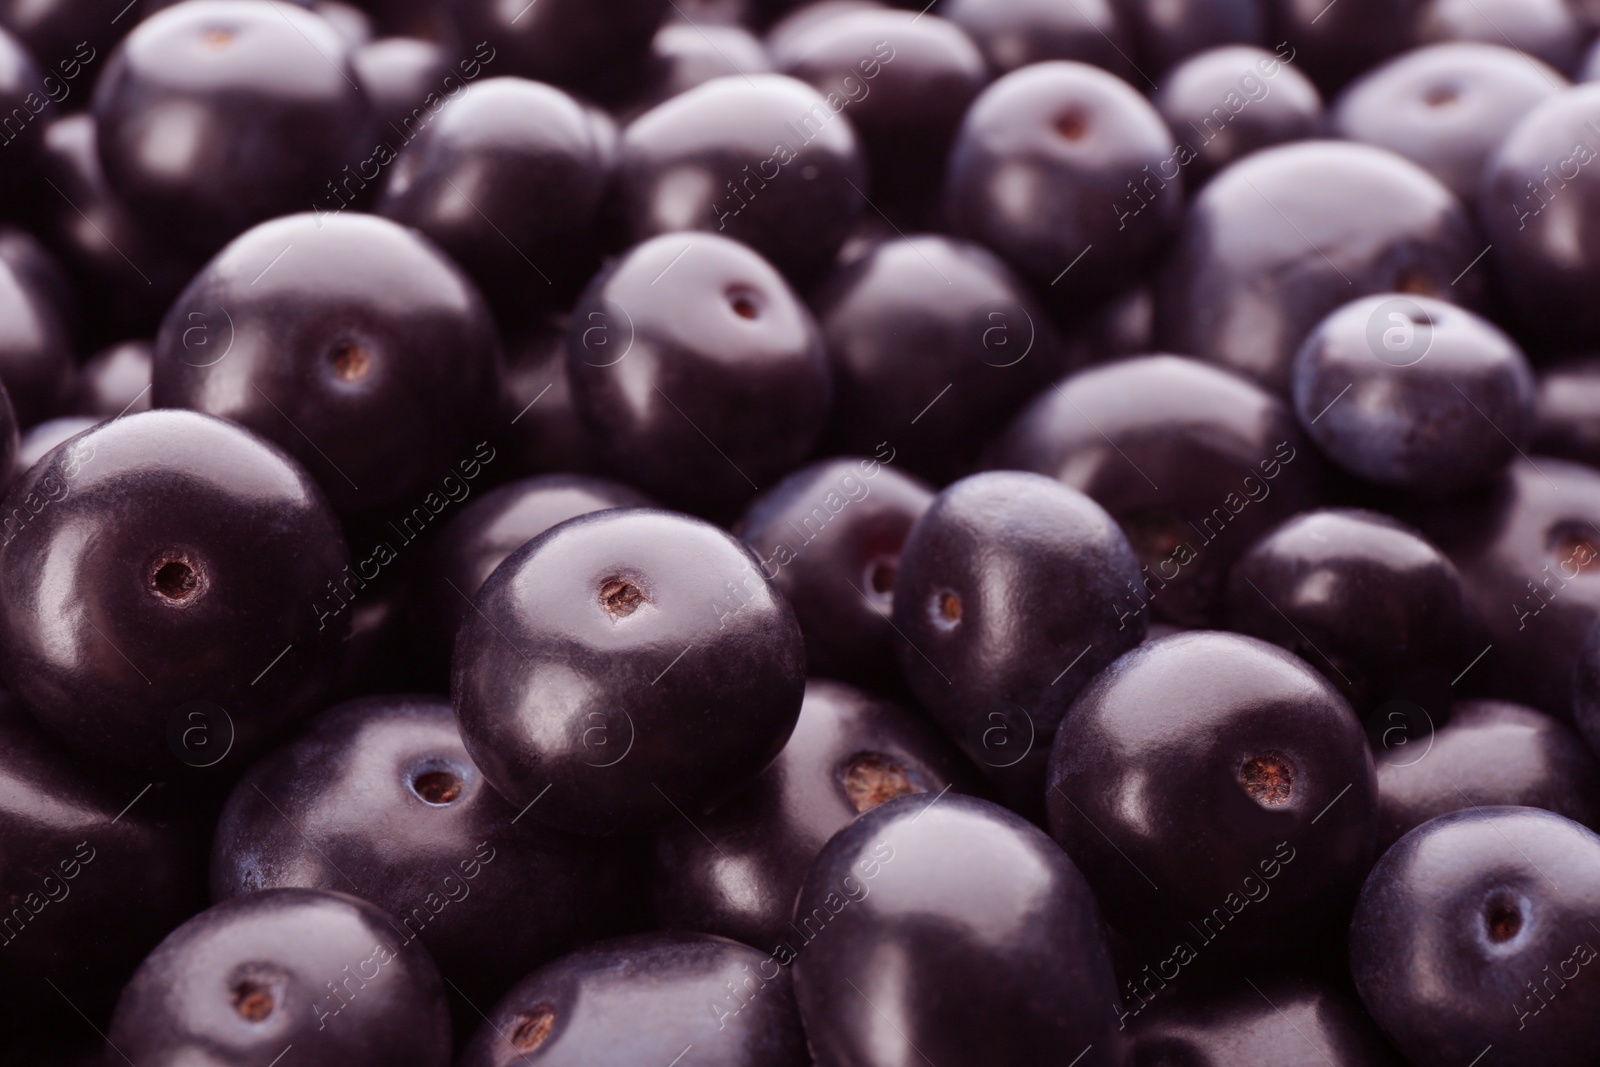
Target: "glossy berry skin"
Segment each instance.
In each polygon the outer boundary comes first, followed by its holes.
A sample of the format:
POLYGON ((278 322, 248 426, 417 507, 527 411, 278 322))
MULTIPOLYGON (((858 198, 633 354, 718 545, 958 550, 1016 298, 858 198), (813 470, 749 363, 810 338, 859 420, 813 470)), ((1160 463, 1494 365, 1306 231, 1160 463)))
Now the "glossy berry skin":
POLYGON ((953 232, 982 243, 997 252, 1059 307, 1108 296, 1134 279, 1160 249, 1182 213, 1183 181, 1169 131, 1154 108, 1123 80, 1086 64, 1048 61, 1013 72, 988 86, 969 108, 951 152, 945 180, 945 211, 953 232))
POLYGON ((405 947, 418 942, 459 987, 493 998, 532 967, 613 928, 622 903, 620 854, 543 828, 530 819, 512 823, 518 812, 484 780, 462 746, 451 706, 439 698, 378 695, 342 704, 321 713, 300 736, 255 764, 234 789, 219 819, 212 852, 211 893, 219 901, 273 888, 298 887, 356 894, 395 918, 394 933, 405 947))
POLYGON ((1446 718, 1452 697, 1450 683, 1465 661, 1462 579, 1449 559, 1412 529, 1384 515, 1368 511, 1327 509, 1300 513, 1270 532, 1235 564, 1229 576, 1226 619, 1230 630, 1265 639, 1287 649, 1320 671, 1340 691, 1364 719, 1392 699, 1420 704, 1438 724, 1446 718))
POLYGON ((1295 358, 1292 389, 1296 415, 1321 451, 1341 467, 1365 481, 1430 497, 1445 497, 1491 481, 1529 442, 1535 423, 1535 377, 1520 347, 1496 325, 1472 312, 1431 297, 1391 293, 1368 296, 1339 308, 1310 331, 1295 358))
POLYGON ((489 43, 497 74, 509 73, 581 91, 587 95, 609 99, 626 95, 642 67, 653 35, 669 10, 668 0, 625 0, 600 8, 581 0, 545 0, 530 9, 489 0, 466 0, 449 5, 448 12, 462 41, 489 43))
POLYGON ((1441 816, 1408 833, 1379 860, 1363 888, 1350 931, 1350 967, 1363 1002, 1409 1062, 1419 1067, 1466 1063, 1492 1045, 1485 1064, 1538 1063, 1566 1067, 1589 1063, 1599 1034, 1600 984, 1584 982, 1582 968, 1595 960, 1594 933, 1588 922, 1600 907, 1600 836, 1554 813, 1523 807, 1478 807, 1441 816))
POLYGON ((58 445, 79 433, 99 424, 103 420, 93 417, 72 415, 59 417, 35 424, 22 434, 17 454, 16 470, 20 473, 27 470, 58 445))
POLYGON ((1114 1028, 1115 982, 1094 896, 1080 871, 1041 831, 996 804, 954 793, 900 798, 869 811, 831 838, 809 871, 795 903, 792 957, 796 994, 816 1061, 821 1065, 900 1063, 913 1047, 942 1067, 1007 1066, 1042 1063, 1121 1064, 1127 1047, 1114 1028))
POLYGON ((27 426, 58 413, 71 390, 74 367, 73 349, 66 309, 45 278, 27 269, 24 263, 0 261, 0 377, 21 423, 27 426))
POLYGON ((967 477, 945 489, 913 527, 901 556, 892 594, 899 667, 918 699, 978 763, 995 778, 1008 802, 1036 812, 1051 738, 1073 698, 1098 671, 1143 639, 1148 614, 1141 609, 1118 613, 1117 600, 1139 575, 1137 559, 1116 521, 1089 497, 1056 481, 1033 473, 993 471, 967 477))
POLYGON ((1121 75, 1137 76, 1127 59, 1134 47, 1116 5, 1108 0, 1081 0, 1064 6, 1044 0, 950 0, 939 7, 939 14, 965 30, 980 47, 992 70, 1001 76, 1024 66, 1054 60, 1070 60, 1093 64, 1121 75))
POLYGON ((593 944, 537 970, 509 991, 490 1012, 462 1054, 457 1067, 512 1067, 533 1062, 545 1067, 576 1067, 595 1063, 666 1064, 692 1047, 696 1062, 724 1067, 803 1067, 810 1062, 788 971, 757 950, 720 937, 697 933, 657 932, 593 944))
POLYGON ((209 252, 257 221, 308 207, 348 161, 347 157, 367 135, 372 119, 370 104, 354 80, 349 45, 328 21, 299 7, 256 0, 208 0, 169 7, 139 24, 107 60, 95 87, 94 109, 99 157, 111 188, 139 215, 151 221, 183 217, 182 239, 209 252))
POLYGON ((1090 879, 1113 927, 1153 951, 1211 958, 1257 958, 1306 942, 1338 925, 1373 857, 1377 815, 1374 765, 1358 719, 1333 687, 1307 664, 1273 645, 1242 635, 1197 630, 1147 642, 1099 674, 1067 714, 1051 755, 1048 803, 1052 833, 1090 879))
POLYGON ((709 24, 695 17, 689 21, 670 21, 662 25, 652 40, 648 62, 650 73, 647 86, 640 95, 638 107, 642 111, 717 77, 732 75, 749 75, 773 72, 771 60, 761 40, 749 30, 737 24, 709 24))
POLYGON ((1151 1003, 1140 997, 1127 1007, 1135 1008, 1135 1064, 1181 1063, 1187 1067, 1399 1067, 1399 1060, 1355 998, 1333 986, 1301 975, 1229 981, 1221 985, 1195 983, 1151 1003))
POLYGON ((472 600, 495 569, 517 549, 554 526, 581 515, 614 508, 652 506, 652 500, 626 485, 606 479, 579 475, 553 474, 520 479, 497 487, 466 505, 449 521, 429 550, 432 561, 425 571, 428 628, 447 660, 462 621, 472 613, 472 600))
POLYGON ((1407 832, 1440 815, 1468 808, 1514 805, 1545 809, 1594 829, 1600 819, 1600 764, 1576 732, 1549 716, 1521 705, 1491 700, 1473 700, 1451 708, 1450 720, 1429 735, 1389 746, 1377 754, 1380 822, 1379 847, 1382 852, 1407 832))
POLYGON ((311 9, 331 23, 337 32, 355 49, 360 49, 371 43, 374 37, 374 18, 359 6, 339 0, 312 0, 311 9))
POLYGON ((110 190, 100 165, 93 115, 72 111, 51 122, 42 135, 40 175, 45 183, 34 212, 35 228, 69 268, 86 304, 97 309, 108 342, 126 336, 153 336, 165 311, 205 260, 204 254, 176 247, 177 242, 163 233, 158 221, 148 222, 128 207, 110 190))
MULTIPOLYGON (((25 82, 27 89, 39 91, 39 99, 51 98, 52 105, 72 99, 76 108, 91 88, 92 77, 80 78, 86 68, 100 72, 89 64, 103 63, 108 50, 139 21, 144 12, 139 8, 119 19, 120 10, 92 0, 46 0, 39 2, 8 0, 0 5, 0 25, 15 44, 33 58, 41 75, 53 75, 53 82, 42 86, 40 76, 25 82)), ((7 102, 4 114, 11 115, 12 102, 7 102)))
POLYGON ((1332 11, 1312 0, 1266 0, 1270 40, 1287 42, 1295 61, 1329 95, 1385 58, 1408 48, 1413 36, 1413 20, 1421 0, 1359 0, 1352 4, 1340 4, 1332 11))
POLYGON ((62 92, 59 81, 52 79, 53 94, 45 94, 44 74, 24 43, 10 31, 10 25, 0 16, 0 112, 10 120, 0 136, 0 144, 11 157, 0 181, 0 190, 13 197, 28 187, 24 177, 28 166, 37 158, 40 132, 34 116, 55 102, 54 98, 62 92))
POLYGON ((538 303, 567 303, 593 272, 600 258, 592 235, 611 179, 616 133, 611 121, 555 87, 524 79, 498 77, 481 80, 429 122, 393 164, 376 211, 431 238, 472 276, 504 316, 538 303))
POLYGON ((1178 142, 1190 149, 1185 180, 1194 188, 1237 159, 1258 149, 1317 136, 1324 121, 1322 98, 1309 78, 1271 52, 1253 46, 1228 46, 1195 53, 1167 72, 1152 100, 1178 142))
POLYGON ((990 466, 1047 474, 1091 496, 1120 523, 1139 557, 1141 568, 1133 583, 1117 589, 1117 614, 1138 613, 1146 604, 1156 617, 1198 626, 1217 615, 1229 566, 1274 524, 1317 501, 1319 460, 1284 403, 1246 379, 1192 359, 1158 354, 1127 359, 1080 371, 1040 394, 994 445, 990 466))
POLYGON ((1582 644, 1574 674, 1573 699, 1573 720, 1578 730, 1593 752, 1600 755, 1600 640, 1597 636, 1598 628, 1592 630, 1582 644))
POLYGON ((1533 449, 1542 454, 1571 458, 1600 468, 1600 358, 1587 356, 1567 359, 1541 366, 1538 371, 1533 449))
POLYGON ((78 413, 103 419, 149 410, 153 355, 149 341, 131 340, 107 346, 84 363, 77 377, 74 408, 78 413))
MULTIPOLYGON (((444 80, 453 73, 450 57, 443 46, 434 41, 411 37, 387 37, 362 45, 350 57, 357 81, 372 105, 374 125, 381 137, 392 130, 391 123, 403 130, 405 121, 431 92, 448 91, 451 85, 444 80)), ((465 62, 464 74, 473 69, 470 60, 465 62)))
POLYGON ((1485 43, 1509 48, 1529 59, 1538 59, 1562 72, 1571 73, 1581 58, 1584 42, 1592 35, 1592 19, 1587 26, 1581 4, 1572 4, 1559 0, 1424 0, 1416 15, 1415 32, 1418 44, 1456 41, 1485 43))
POLYGON ((306 472, 271 444, 232 423, 189 412, 157 411, 111 420, 57 448, 20 478, 6 498, 0 548, 0 649, 6 681, 46 727, 83 753, 115 763, 180 770, 194 755, 170 735, 186 704, 220 707, 232 730, 234 759, 246 758, 280 728, 315 705, 333 674, 344 633, 342 619, 320 626, 312 603, 349 562, 340 530, 327 503, 306 472))
MULTIPOLYGON (((863 209, 868 180, 860 142, 848 121, 849 97, 826 97, 801 81, 776 74, 717 77, 661 104, 634 120, 623 132, 619 168, 619 197, 627 231, 636 241, 675 231, 711 231, 749 244, 793 280, 813 279, 825 270, 863 209)), ((881 59, 874 55, 862 76, 876 63, 881 71, 881 59)))
POLYGON ((76 322, 83 317, 77 290, 68 272, 44 242, 19 226, 0 223, 0 261, 44 295, 70 324, 68 331, 77 336, 76 322))
POLYGON ((153 400, 156 407, 183 407, 233 419, 276 442, 313 472, 341 514, 419 505, 427 491, 471 454, 498 396, 500 359, 497 332, 483 299, 471 281, 430 241, 387 220, 351 212, 335 216, 293 215, 256 226, 225 247, 188 286, 167 314, 155 344, 153 400))
POLYGON ((1310 141, 1261 150, 1220 174, 1192 199, 1182 232, 1157 286, 1156 340, 1165 349, 1212 361, 1250 376, 1280 394, 1288 394, 1295 350, 1318 321, 1340 306, 1363 295, 1393 291, 1440 296, 1470 307, 1481 298, 1485 274, 1464 270, 1485 244, 1462 204, 1430 174, 1391 153, 1368 146, 1328 141, 1310 141))
POLYGON ((389 916, 367 902, 345 894, 294 888, 268 890, 217 904, 175 929, 146 959, 121 996, 107 1036, 110 1044, 139 1064, 178 1064, 200 1054, 219 1067, 265 1064, 290 1045, 308 1066, 358 1062, 376 1067, 444 1067, 450 1062, 450 1029, 442 980, 426 952, 418 946, 402 946, 389 916))
POLYGON ((734 528, 760 562, 760 569, 793 607, 805 638, 807 672, 812 675, 843 680, 878 690, 894 691, 901 682, 893 663, 895 639, 891 620, 894 583, 905 541, 912 527, 934 499, 931 487, 874 459, 843 457, 820 461, 797 470, 754 500, 734 528))
POLYGON ((641 244, 613 262, 591 284, 574 309, 566 363, 574 404, 609 466, 644 490, 681 506, 706 507, 737 502, 800 463, 822 431, 830 402, 831 382, 816 322, 776 270, 750 248, 723 236, 664 235, 641 244))
POLYGON ((9 486, 14 478, 23 471, 18 466, 18 458, 20 447, 20 438, 17 418, 3 384, 0 382, 0 485, 9 486))
POLYGON ((1144 68, 1151 74, 1158 77, 1191 55, 1228 45, 1247 45, 1262 46, 1266 44, 1266 12, 1263 0, 1120 0, 1119 15, 1132 34, 1144 68))
POLYGON ((913 11, 868 9, 822 20, 786 36, 773 60, 778 70, 812 85, 818 92, 850 100, 847 118, 861 140, 871 181, 872 201, 905 226, 935 221, 945 160, 966 109, 990 78, 984 58, 968 34, 946 19, 913 11), (876 69, 876 77, 866 79, 867 70, 876 69))
POLYGON ((172 928, 204 903, 204 841, 191 825, 175 823, 162 809, 162 792, 144 796, 149 781, 91 766, 43 734, 14 697, 0 697, 0 740, 7 754, 0 779, 7 801, 0 825, 6 848, 0 871, 0 898, 6 905, 0 920, 0 943, 9 962, 0 983, 10 1009, 56 1006, 60 1000, 46 983, 46 978, 90 1012, 109 1006, 141 958, 172 928))
POLYGON ((832 453, 867 453, 882 446, 887 437, 908 469, 939 482, 971 471, 981 447, 1032 395, 1044 388, 1063 366, 1060 344, 1049 317, 1022 282, 998 257, 976 243, 942 236, 922 235, 910 238, 895 237, 873 244, 860 258, 836 271, 811 297, 834 371, 835 401, 823 448, 832 453))
MULTIPOLYGON (((815 0, 809 3, 798 3, 793 0, 756 0, 761 6, 777 10, 772 13, 782 15, 765 26, 763 44, 770 55, 787 52, 787 43, 791 36, 809 32, 813 26, 839 16, 872 10, 881 10, 888 6, 880 0, 815 0)), ((766 20, 758 18, 755 23, 759 26, 766 20)))
POLYGON ((1486 650, 1469 677, 1473 686, 1500 698, 1528 704, 1568 722, 1572 720, 1573 668, 1600 613, 1600 521, 1600 475, 1589 467, 1558 459, 1535 457, 1515 461, 1494 485, 1441 507, 1419 507, 1405 515, 1451 558, 1462 577, 1477 648, 1486 650))
POLYGON ((527 816, 558 829, 590 834, 645 832, 704 810, 755 778, 782 748, 798 715, 804 684, 804 643, 792 610, 757 571, 754 557, 731 536, 697 519, 652 509, 621 509, 585 515, 549 530, 508 557, 481 589, 455 643, 452 692, 466 748, 493 786, 519 809, 537 799, 527 816))
POLYGON ((1581 83, 1593 82, 1600 79, 1600 41, 1596 41, 1589 46, 1582 59, 1574 75, 1574 80, 1581 83))
POLYGON ((499 427, 494 436, 508 454, 516 470, 526 473, 571 473, 600 474, 604 469, 580 417, 574 409, 566 365, 570 317, 562 315, 536 320, 508 337, 502 384, 499 427))
POLYGON ((827 841, 861 814, 902 794, 983 793, 982 778, 937 728, 912 711, 835 681, 809 680, 795 732, 776 760, 752 783, 691 826, 681 822, 656 835, 652 876, 657 919, 664 928, 698 930, 734 938, 771 953, 787 943, 797 949, 800 935, 790 926, 796 894, 808 869, 827 841))
POLYGON ((1600 312, 1589 299, 1593 279, 1600 270, 1600 252, 1593 251, 1591 237, 1600 223, 1600 179, 1584 164, 1600 153, 1600 139, 1585 126, 1600 103, 1600 85, 1586 84, 1559 92, 1527 112, 1503 139, 1486 164, 1477 204, 1508 302, 1523 332, 1572 349, 1600 340, 1600 312))
POLYGON ((1331 113, 1331 129, 1340 136, 1396 151, 1432 173, 1466 203, 1474 203, 1486 160, 1527 111, 1567 87, 1567 79, 1556 70, 1524 54, 1490 43, 1435 44, 1405 53, 1362 76, 1342 92, 1331 113))
MULTIPOLYGON (((350 604, 349 627, 338 671, 326 702, 398 691, 425 692, 431 687, 439 692, 447 689, 448 675, 436 659, 431 661, 417 653, 411 622, 416 600, 409 583, 403 579, 365 591, 350 604)), ((324 610, 333 597, 327 594, 319 610, 324 610)), ((403 573, 414 573, 415 557, 403 573)))

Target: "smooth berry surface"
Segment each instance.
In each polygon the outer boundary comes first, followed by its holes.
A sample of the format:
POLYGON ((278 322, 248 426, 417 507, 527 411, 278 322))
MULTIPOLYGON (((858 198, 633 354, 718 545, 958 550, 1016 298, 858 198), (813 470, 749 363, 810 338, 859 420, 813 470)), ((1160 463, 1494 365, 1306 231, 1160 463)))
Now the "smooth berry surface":
POLYGON ((1587 917, 1595 913, 1600 836, 1554 813, 1526 807, 1476 807, 1436 818, 1407 834, 1381 858, 1364 888, 1350 930, 1350 967, 1362 999, 1395 1044, 1417 1067, 1432 1067, 1479 1055, 1493 1045, 1504 1062, 1585 1063, 1588 1059, 1600 989, 1577 981, 1594 957, 1587 917))
POLYGON ((904 797, 873 809, 831 839, 809 872, 794 905, 793 973, 798 1002, 812 1044, 824 1062, 871 1061, 882 1048, 916 1050, 947 1064, 1022 1064, 1082 1057, 1083 1063, 1116 1064, 1126 1051, 1105 1007, 1115 996, 1109 955, 1089 887, 1073 862, 1042 832, 1013 813, 981 799, 948 795, 904 797), (981 1021, 1005 1010, 1009 1026, 991 1031, 981 1021), (956 872, 947 865, 952 852, 970 857, 956 872), (898 987, 913 995, 890 999, 886 993, 898 987), (1059 990, 1059 997, 1039 998, 1040 989, 1059 990))
POLYGON ((532 819, 559 829, 591 834, 647 831, 703 810, 756 777, 781 750, 798 716, 804 685, 804 645, 793 611, 755 568, 753 556, 729 535, 702 521, 653 509, 627 508, 582 516, 553 528, 506 558, 479 593, 455 644, 452 695, 467 750, 496 789, 532 819))
POLYGON ((288 722, 315 708, 336 668, 347 617, 319 620, 316 601, 345 574, 349 557, 337 523, 322 494, 304 470, 280 450, 234 423, 190 412, 156 411, 111 420, 62 444, 24 474, 6 498, 0 567, 6 590, 0 632, 6 681, 45 726, 84 753, 115 762, 180 770, 208 763, 186 740, 189 712, 199 712, 221 748, 230 743, 237 759, 259 749, 288 722))
POLYGON ((1377 819, 1376 772, 1359 723, 1338 691, 1303 661, 1267 643, 1239 635, 1197 630, 1156 639, 1127 654, 1096 678, 1068 712, 1050 755, 1048 803, 1051 832, 1089 877, 1113 927, 1183 966, 1199 955, 1260 958, 1340 925, 1373 858, 1377 819))
POLYGON ((443 1067, 450 1062, 450 1030, 440 975, 424 950, 401 945, 388 916, 371 904, 350 895, 302 889, 274 889, 217 904, 177 928, 149 955, 122 994, 106 1042, 137 1061, 174 1063, 201 1050, 222 1063, 254 1063, 297 1046, 306 1063, 329 1065, 354 1060, 380 1067, 443 1067))

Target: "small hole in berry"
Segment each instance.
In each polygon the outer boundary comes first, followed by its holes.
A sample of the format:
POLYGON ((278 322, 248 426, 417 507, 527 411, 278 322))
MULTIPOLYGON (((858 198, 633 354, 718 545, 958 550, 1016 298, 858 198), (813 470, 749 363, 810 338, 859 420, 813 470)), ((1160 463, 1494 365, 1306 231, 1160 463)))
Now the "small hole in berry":
POLYGON ((1152 562, 1168 560, 1188 539, 1188 527, 1179 516, 1161 509, 1145 509, 1130 513, 1122 521, 1123 528, 1133 548, 1141 560, 1152 562))
POLYGON ((1239 773, 1240 781, 1247 793, 1262 806, 1278 806, 1290 801, 1293 791, 1294 772, 1291 765, 1281 757, 1274 755, 1255 756, 1245 761, 1239 773))
POLYGON ((460 798, 466 785, 460 776, 452 771, 441 769, 435 769, 416 774, 411 781, 411 786, 416 795, 429 805, 446 806, 460 798))
POLYGON ((371 371, 373 360, 371 353, 365 346, 356 341, 343 341, 334 347, 330 356, 330 362, 337 377, 344 382, 353 383, 364 379, 371 371))
POLYGON ((1060 112, 1054 119, 1053 126, 1058 135, 1065 140, 1073 142, 1081 140, 1087 135, 1089 128, 1088 116, 1082 108, 1073 107, 1060 112))
POLYGON ((193 597, 200 585, 200 577, 186 559, 168 559, 159 564, 155 570, 151 580, 152 588, 157 595, 174 602, 184 602, 193 597))
POLYGON ((857 813, 862 813, 895 798, 926 791, 915 783, 904 768, 888 756, 878 753, 865 753, 853 757, 843 769, 842 782, 845 793, 857 813))
POLYGON ((1497 944, 1506 942, 1515 937, 1522 928, 1523 920, 1520 910, 1515 903, 1508 900, 1494 900, 1489 903, 1485 910, 1484 917, 1486 930, 1490 940, 1497 944))
MULTIPOLYGON (((1431 276, 1417 268, 1405 268, 1397 276, 1393 291, 1417 295, 1431 296, 1436 294, 1437 288, 1431 276)), ((1424 316, 1420 319, 1413 315, 1413 320, 1422 324, 1424 316)))
POLYGON ((271 1016, 276 1007, 276 998, 271 987, 264 983, 251 979, 244 979, 235 984, 232 991, 232 1001, 235 1011, 246 1020, 253 1023, 259 1023, 271 1016))
POLYGON ((759 296, 754 290, 743 287, 735 287, 728 290, 726 296, 729 306, 737 316, 743 319, 753 321, 760 316, 762 308, 759 296))
POLYGON ((1446 85, 1438 85, 1429 89, 1424 96, 1424 102, 1430 107, 1438 108, 1447 106, 1456 102, 1460 98, 1460 93, 1454 86, 1446 85))
POLYGON ((206 30, 202 35, 202 42, 207 48, 218 49, 225 47, 234 41, 236 34, 233 30, 220 27, 213 27, 206 30))
POLYGON ((953 625, 959 622, 963 615, 963 606, 961 600, 954 592, 947 591, 937 595, 935 601, 935 611, 938 619, 947 625, 953 625))
POLYGON ((878 559, 869 564, 867 570, 867 578, 869 586, 876 593, 886 595, 892 592, 897 571, 896 561, 892 559, 878 559))
POLYGON ((509 1038, 511 1044, 519 1053, 526 1054, 536 1051, 548 1038, 555 1024, 555 1014, 552 1008, 547 1005, 539 1005, 528 1012, 520 1014, 511 1030, 509 1038))
MULTIPOLYGON (((1564 523, 1557 526, 1552 532, 1549 539, 1551 552, 1564 567, 1570 566, 1580 570, 1600 557, 1600 551, 1595 542, 1600 539, 1600 533, 1581 525, 1564 523)), ((1563 577, 1574 577, 1574 573, 1563 577)))
POLYGON ((607 578, 601 585, 598 594, 599 601, 604 611, 613 619, 620 619, 632 615, 646 599, 644 593, 635 583, 620 577, 607 578))

